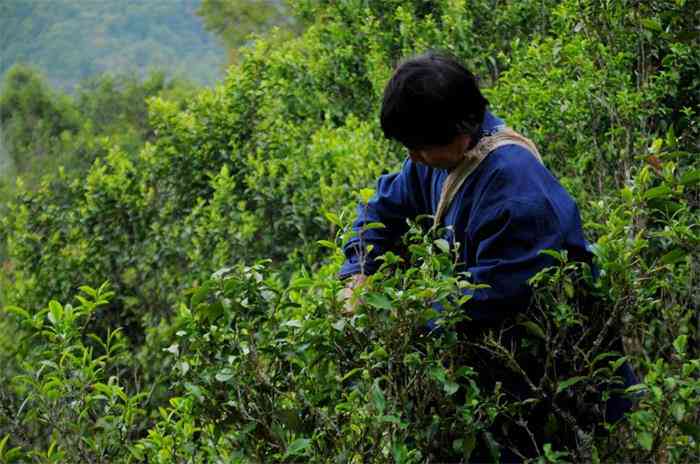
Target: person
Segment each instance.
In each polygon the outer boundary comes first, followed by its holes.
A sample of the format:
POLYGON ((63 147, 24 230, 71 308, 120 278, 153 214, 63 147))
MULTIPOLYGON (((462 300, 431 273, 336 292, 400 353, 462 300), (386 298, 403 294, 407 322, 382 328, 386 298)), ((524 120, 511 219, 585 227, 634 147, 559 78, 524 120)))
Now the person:
MULTIPOLYGON (((505 122, 491 112, 473 74, 451 56, 433 52, 407 59, 398 66, 385 89, 381 112, 381 127, 386 137, 398 141, 408 149, 408 156, 399 172, 380 176, 374 196, 367 205, 360 205, 353 227, 357 232, 367 223, 380 222, 386 227, 369 229, 351 239, 344 248, 346 258, 338 277, 348 279, 347 296, 378 268, 376 258, 395 245, 408 228, 407 219, 423 215, 435 215, 440 205, 441 196, 451 173, 465 160, 465 155, 483 140, 506 130, 505 122)), ((464 308, 472 321, 496 321, 527 306, 532 295, 527 280, 552 262, 552 258, 539 252, 545 249, 566 250, 570 259, 590 262, 592 257, 583 234, 579 212, 574 200, 541 162, 537 153, 522 144, 509 143, 498 147, 486 156, 456 190, 449 206, 442 205, 442 225, 447 227, 447 241, 460 243, 460 261, 475 283, 489 286, 474 291, 464 308)))
MULTIPOLYGON (((405 60, 398 66, 385 88, 380 117, 383 135, 400 143, 409 151, 400 171, 379 177, 375 194, 366 205, 359 205, 353 227, 357 234, 343 247, 346 258, 338 277, 348 280, 345 289, 349 313, 356 311, 357 299, 351 295, 380 266, 376 258, 395 246, 409 227, 406 220, 425 215, 434 215, 435 224, 444 227, 448 243, 459 242, 459 261, 474 283, 487 285, 468 292, 472 295, 463 306, 470 323, 478 327, 493 326, 528 308, 533 294, 527 281, 542 269, 554 264, 554 259, 541 250, 565 250, 570 260, 592 264, 593 255, 585 238, 577 203, 544 165, 534 144, 509 128, 503 120, 491 112, 474 75, 453 57, 434 51, 405 60), (367 223, 384 223, 384 228, 363 228, 367 223)), ((606 403, 608 418, 618 421, 631 406, 631 402, 623 397, 616 397, 606 403)), ((637 382, 626 363, 618 373, 624 380, 624 387, 637 382)))

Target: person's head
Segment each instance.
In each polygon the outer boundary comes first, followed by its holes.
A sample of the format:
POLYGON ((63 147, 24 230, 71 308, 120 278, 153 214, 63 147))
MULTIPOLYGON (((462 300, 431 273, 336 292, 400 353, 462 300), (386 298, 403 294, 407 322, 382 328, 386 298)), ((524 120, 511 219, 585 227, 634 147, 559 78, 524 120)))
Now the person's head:
POLYGON ((381 127, 386 137, 398 141, 408 149, 412 159, 432 166, 446 168, 454 167, 466 149, 476 137, 481 126, 488 101, 481 93, 474 75, 451 56, 434 51, 408 59, 399 64, 385 89, 381 112, 381 127))

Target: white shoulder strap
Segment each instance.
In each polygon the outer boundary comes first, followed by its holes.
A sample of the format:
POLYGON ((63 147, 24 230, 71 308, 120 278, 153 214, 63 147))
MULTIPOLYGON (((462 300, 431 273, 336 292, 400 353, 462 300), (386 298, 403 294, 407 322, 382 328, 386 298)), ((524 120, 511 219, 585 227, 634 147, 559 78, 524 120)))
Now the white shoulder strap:
POLYGON ((439 226, 451 203, 454 197, 464 182, 469 176, 490 153, 502 146, 512 144, 518 145, 524 148, 536 158, 542 164, 542 160, 538 150, 532 141, 510 128, 507 127, 492 135, 483 137, 474 148, 465 153, 465 158, 448 176, 442 188, 441 195, 436 212, 434 216, 434 223, 433 228, 439 226))

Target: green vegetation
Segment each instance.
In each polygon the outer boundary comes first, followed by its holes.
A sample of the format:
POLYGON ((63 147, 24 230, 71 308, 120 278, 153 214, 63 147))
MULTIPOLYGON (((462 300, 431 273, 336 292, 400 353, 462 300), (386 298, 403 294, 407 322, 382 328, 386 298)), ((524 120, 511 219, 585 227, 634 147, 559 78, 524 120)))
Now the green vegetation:
POLYGON ((150 0, 91 1, 73 0, 4 0, 0 5, 0 44, 2 55, 0 62, 0 76, 17 62, 40 69, 46 74, 51 84, 65 90, 73 90, 80 81, 105 72, 137 73, 144 78, 152 68, 164 70, 170 76, 176 76, 204 84, 213 84, 222 74, 224 49, 204 30, 202 20, 196 14, 202 0, 150 0))
POLYGON ((104 156, 111 149, 118 146, 133 157, 153 134, 147 116, 147 99, 156 95, 180 103, 195 92, 196 87, 185 81, 167 80, 162 72, 152 72, 144 81, 133 75, 103 75, 82 81, 73 96, 52 90, 43 76, 34 69, 17 64, 7 72, 0 88, 0 125, 2 129, 2 157, 5 168, 0 174, 0 194, 14 191, 15 178, 19 177, 26 188, 32 191, 44 175, 56 173, 60 168, 78 176, 83 175, 97 158, 104 156))
POLYGON ((501 2, 452 0, 298 1, 291 5, 298 22, 309 26, 298 38, 276 31, 245 48, 221 85, 170 99, 165 82, 131 86, 100 79, 75 101, 57 97, 26 69, 14 71, 28 83, 2 96, 16 114, 16 123, 3 123, 6 150, 20 167, 27 151, 67 157, 61 142, 89 123, 91 134, 110 134, 94 146, 82 145, 86 163, 18 192, 3 216, 0 235, 6 246, 2 278, 4 310, 0 314, 0 462, 387 462, 465 461, 485 449, 483 459, 498 460, 499 446, 541 462, 697 462, 700 458, 700 260, 700 167, 698 163, 700 68, 697 4, 681 0, 599 2, 582 0, 501 2), (362 291, 359 313, 344 317, 337 274, 355 204, 372 194, 367 189, 382 171, 396 169, 405 155, 400 146, 383 139, 376 119, 384 84, 399 58, 429 48, 449 49, 479 73, 494 112, 537 143, 546 163, 577 199, 601 272, 599 278, 555 252, 558 264, 533 278, 537 303, 499 329, 484 329, 464 320, 455 297, 470 282, 454 271, 454 250, 415 224, 404 239, 405 253, 385 255, 383 266, 362 291), (643 380, 631 390, 637 406, 622 423, 606 422, 602 399, 618 393, 612 374, 626 358, 643 380), (425 333, 436 299, 447 306, 442 334, 425 333), (524 397, 510 395, 512 383, 527 385, 524 397), (625 358, 610 335, 624 334, 625 358), (138 105, 148 96, 148 117, 138 105), (22 123, 27 114, 44 123, 22 123), (104 107, 115 113, 101 120, 104 107))
POLYGON ((207 29, 217 34, 223 41, 229 51, 229 62, 233 63, 237 62, 238 49, 247 42, 256 34, 261 34, 273 27, 278 27, 296 31, 296 22, 289 12, 287 2, 283 0, 203 0, 197 12, 202 18, 207 29))

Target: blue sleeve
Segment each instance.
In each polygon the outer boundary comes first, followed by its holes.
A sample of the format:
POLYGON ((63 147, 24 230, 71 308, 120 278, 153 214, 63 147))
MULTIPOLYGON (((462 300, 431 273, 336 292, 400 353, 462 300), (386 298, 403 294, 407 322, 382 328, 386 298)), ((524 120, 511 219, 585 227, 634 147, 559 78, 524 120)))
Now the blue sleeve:
POLYGON ((415 163, 407 159, 404 163, 400 172, 381 176, 378 181, 376 192, 367 205, 360 204, 357 209, 357 218, 353 225, 356 236, 350 239, 344 248, 346 260, 338 274, 342 278, 363 272, 368 275, 376 272, 378 266, 375 259, 397 243, 400 238, 408 229, 406 219, 415 217, 426 212, 425 199, 422 191, 419 170, 415 163), (378 222, 384 224, 384 228, 373 228, 362 231, 363 225, 378 222), (373 246, 370 254, 366 253, 368 244, 373 246))

